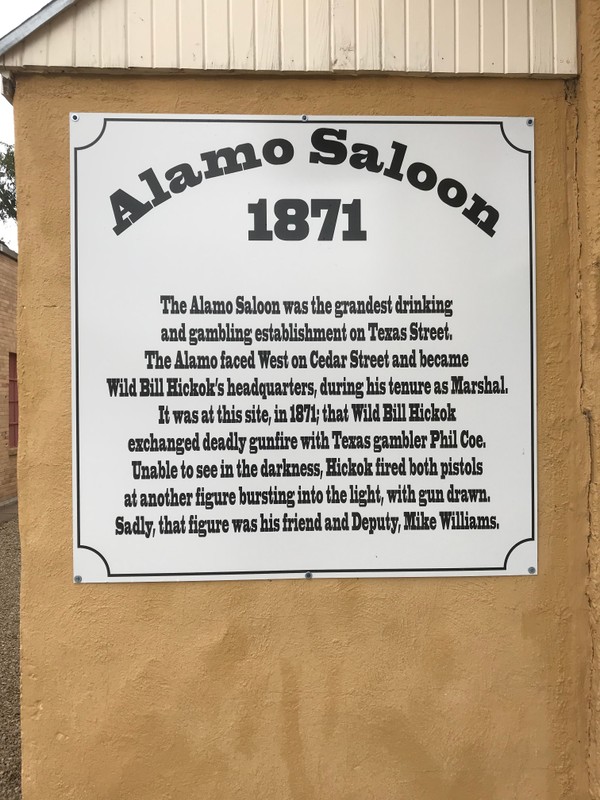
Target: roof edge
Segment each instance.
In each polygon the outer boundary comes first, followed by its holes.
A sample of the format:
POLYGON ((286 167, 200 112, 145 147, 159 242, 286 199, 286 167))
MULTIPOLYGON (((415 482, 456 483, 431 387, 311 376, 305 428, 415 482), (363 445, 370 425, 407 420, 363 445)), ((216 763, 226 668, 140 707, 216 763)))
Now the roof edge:
POLYGON ((52 0, 37 12, 0 39, 0 55, 3 55, 21 42, 28 36, 67 8, 75 4, 78 0, 52 0))
POLYGON ((10 248, 0 239, 0 254, 7 256, 16 262, 18 261, 18 253, 14 251, 10 248))
POLYGON ((14 77, 11 72, 0 69, 0 95, 4 97, 13 106, 15 85, 14 81, 14 77))

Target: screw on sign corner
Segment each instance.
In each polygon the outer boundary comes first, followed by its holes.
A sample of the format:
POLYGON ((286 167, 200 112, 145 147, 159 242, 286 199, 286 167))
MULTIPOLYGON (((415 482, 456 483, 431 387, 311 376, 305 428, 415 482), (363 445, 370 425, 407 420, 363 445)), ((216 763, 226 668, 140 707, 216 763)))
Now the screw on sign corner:
POLYGON ((74 578, 74 583, 79 584, 81 584, 83 580, 81 575, 75 575, 74 578))
POLYGON ((528 572, 531 576, 532 575, 536 574, 536 568, 532 566, 528 568, 528 572))

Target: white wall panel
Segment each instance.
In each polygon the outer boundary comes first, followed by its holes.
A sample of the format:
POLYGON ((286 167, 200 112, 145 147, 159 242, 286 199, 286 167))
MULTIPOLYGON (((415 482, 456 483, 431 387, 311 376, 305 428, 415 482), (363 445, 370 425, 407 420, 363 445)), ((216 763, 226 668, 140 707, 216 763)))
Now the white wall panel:
POLYGON ((163 0, 159 3, 154 3, 153 18, 153 40, 154 66, 158 68, 178 68, 179 64, 178 43, 179 30, 178 23, 179 4, 178 0, 163 0))
POLYGON ((432 70, 436 73, 455 73, 456 27, 456 15, 455 0, 432 0, 432 70))
POLYGON ((305 4, 304 0, 286 0, 281 6, 281 69, 285 71, 303 71, 306 67, 306 27, 305 4))
POLYGON ((327 71, 331 69, 331 23, 330 0, 305 0, 305 14, 306 40, 305 44, 306 58, 306 71, 327 71))
POLYGON ((480 61, 481 71, 486 74, 504 73, 504 5, 503 0, 481 0, 481 57, 480 61))
POLYGON ((405 21, 406 15, 406 0, 399 0, 392 2, 382 3, 383 26, 382 45, 382 67, 384 71, 406 71, 406 39, 405 35, 406 29, 405 21))
MULTIPOLYGON (((281 60, 280 55, 280 33, 279 0, 254 0, 255 10, 256 70, 269 71, 275 71, 280 69, 281 60)), ((232 68, 238 68, 234 64, 232 68)))
POLYGON ((68 67, 77 65, 74 59, 75 53, 75 8, 68 8, 60 17, 51 21, 48 26, 48 48, 47 53, 49 67, 60 67, 64 66, 68 67))
POLYGON ((24 65, 46 64, 48 61, 48 29, 45 27, 35 32, 23 42, 22 53, 19 60, 24 65))
POLYGON ((100 28, 101 60, 102 66, 108 68, 119 67, 126 60, 127 52, 127 18, 122 0, 103 0, 101 8, 100 28))
POLYGON ((553 14, 554 36, 553 48, 554 52, 554 72, 559 74, 576 72, 578 68, 576 47, 573 46, 577 39, 576 20, 576 5, 568 0, 553 0, 553 14))
POLYGON ((371 71, 448 74, 571 76, 577 73, 576 0, 81 0, 14 45, 0 60, 8 68, 75 67, 85 69, 115 68, 311 72, 342 72, 371 71))
POLYGON ((230 0, 229 19, 231 55, 231 66, 236 69, 249 70, 255 70, 255 24, 253 3, 248 0, 230 0))
POLYGON ((75 64, 92 68, 100 66, 100 47, 101 15, 103 3, 92 2, 87 1, 78 6, 76 10, 74 39, 75 51, 74 56, 75 64))
POLYGON ((457 0, 456 19, 456 73, 475 74, 480 73, 481 61, 480 33, 481 29, 480 0, 457 0))
POLYGON ((406 55, 407 61, 406 68, 407 72, 431 72, 431 17, 430 12, 431 0, 406 0, 406 55))
POLYGON ((332 69, 340 71, 348 70, 353 71, 357 69, 356 56, 355 0, 331 0, 332 6, 332 69))
POLYGON ((369 71, 381 70, 382 66, 381 55, 381 20, 380 16, 381 6, 380 0, 356 0, 356 12, 355 16, 357 60, 357 69, 369 71))
POLYGON ((510 74, 527 74, 529 70, 529 20, 528 5, 520 0, 505 0, 505 71, 510 74))
POLYGON ((125 66, 131 67, 148 68, 153 67, 152 39, 153 23, 153 0, 126 0, 127 20, 127 58, 125 66))
POLYGON ((205 65, 206 69, 226 70, 230 68, 229 27, 228 4, 227 0, 204 0, 204 39, 205 65))
POLYGON ((530 68, 532 72, 551 73, 554 68, 554 42, 553 19, 553 0, 530 0, 530 12, 531 16, 530 35, 531 42, 530 47, 530 68))
POLYGON ((203 0, 179 0, 179 46, 180 50, 179 57, 181 69, 204 69, 204 5, 203 0))

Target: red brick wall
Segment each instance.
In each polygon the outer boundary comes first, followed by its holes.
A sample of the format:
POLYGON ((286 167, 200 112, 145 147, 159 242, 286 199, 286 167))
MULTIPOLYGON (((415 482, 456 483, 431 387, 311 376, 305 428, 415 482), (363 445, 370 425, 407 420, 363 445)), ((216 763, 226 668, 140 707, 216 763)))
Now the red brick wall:
POLYGON ((0 244, 0 503, 15 497, 17 493, 16 472, 16 449, 9 448, 9 434, 8 430, 9 410, 8 386, 9 368, 9 353, 16 353, 16 304, 17 262, 12 251, 0 244))

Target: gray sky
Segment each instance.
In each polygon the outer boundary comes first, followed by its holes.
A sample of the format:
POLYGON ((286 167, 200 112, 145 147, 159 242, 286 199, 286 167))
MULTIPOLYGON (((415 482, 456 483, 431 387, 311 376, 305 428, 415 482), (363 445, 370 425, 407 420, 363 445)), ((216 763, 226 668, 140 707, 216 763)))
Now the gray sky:
MULTIPOLYGON (((0 0, 0 38, 6 34, 45 5, 44 1, 36 0, 0 0)), ((4 98, 0 98, 0 141, 7 143, 14 143, 12 107, 4 98)), ((17 249, 16 225, 12 224, 4 225, 0 222, 0 238, 13 249, 17 249)))

